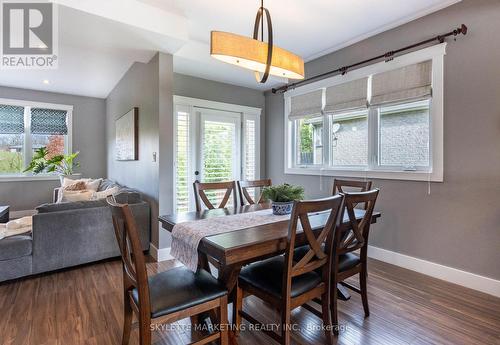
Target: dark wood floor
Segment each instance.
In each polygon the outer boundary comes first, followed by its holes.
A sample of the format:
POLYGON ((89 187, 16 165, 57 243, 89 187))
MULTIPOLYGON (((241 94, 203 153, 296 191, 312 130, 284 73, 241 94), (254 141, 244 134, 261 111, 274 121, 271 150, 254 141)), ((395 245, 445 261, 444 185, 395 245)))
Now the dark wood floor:
MULTIPOLYGON (((364 320, 360 298, 354 295, 349 302, 340 302, 340 319, 345 327, 337 339, 338 344, 360 345, 369 344, 500 344, 500 299, 496 298, 374 260, 370 260, 368 284, 371 316, 364 320)), ((121 326, 121 269, 119 261, 110 261, 0 285, 0 344, 67 345, 103 345, 120 344, 121 326)), ((292 321, 297 323, 302 330, 293 334, 293 343, 308 344, 324 344, 323 332, 314 330, 321 322, 307 310, 299 308, 294 311, 292 321)), ((158 344, 180 344, 189 342, 200 335, 189 331, 189 320, 181 320, 174 331, 155 332, 155 339, 158 344)), ((264 321, 275 323, 278 319, 276 313, 254 298, 246 298, 244 308, 264 321)), ((238 339, 242 345, 275 343, 260 332, 245 330, 238 339)), ((150 272, 165 270, 173 266, 174 262, 165 262, 160 264, 152 263, 147 267, 150 272)), ((132 335, 131 344, 138 344, 138 333, 136 328, 132 335)))

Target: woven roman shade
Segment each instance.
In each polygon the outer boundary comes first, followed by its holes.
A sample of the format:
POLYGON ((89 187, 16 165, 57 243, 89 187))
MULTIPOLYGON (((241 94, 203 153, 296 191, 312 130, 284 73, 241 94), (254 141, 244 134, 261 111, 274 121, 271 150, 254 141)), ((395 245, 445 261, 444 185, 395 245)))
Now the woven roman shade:
POLYGON ((38 108, 31 108, 31 133, 34 134, 59 135, 66 135, 68 131, 66 121, 66 117, 67 113, 66 111, 50 109, 38 108))
POLYGON ((321 89, 305 94, 291 97, 291 106, 289 116, 289 120, 294 120, 306 117, 316 117, 322 115, 322 96, 323 90, 321 89))
POLYGON ((372 81, 372 92, 371 105, 379 105, 404 101, 424 99, 432 96, 432 60, 427 61, 411 65, 398 69, 374 75, 372 81))
POLYGON ((368 77, 360 79, 329 87, 326 90, 326 99, 324 111, 328 113, 340 113, 351 110, 367 107, 367 91, 368 77))
POLYGON ((0 134, 20 134, 24 132, 24 108, 19 106, 5 105, 0 105, 0 134))

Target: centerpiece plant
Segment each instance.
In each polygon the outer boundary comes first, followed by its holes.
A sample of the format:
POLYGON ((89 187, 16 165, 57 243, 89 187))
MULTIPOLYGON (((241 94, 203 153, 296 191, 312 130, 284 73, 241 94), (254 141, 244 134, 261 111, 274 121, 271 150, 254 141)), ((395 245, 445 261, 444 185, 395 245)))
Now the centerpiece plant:
POLYGON ((284 184, 266 187, 262 190, 262 196, 264 199, 272 201, 273 214, 280 215, 290 214, 292 210, 294 201, 298 200, 302 200, 304 197, 304 187, 292 185, 284 183, 284 184))

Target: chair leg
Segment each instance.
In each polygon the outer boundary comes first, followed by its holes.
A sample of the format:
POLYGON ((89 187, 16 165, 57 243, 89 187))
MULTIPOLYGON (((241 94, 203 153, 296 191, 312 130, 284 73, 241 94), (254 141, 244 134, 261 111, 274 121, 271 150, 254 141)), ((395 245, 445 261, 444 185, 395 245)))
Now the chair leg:
POLYGON ((284 345, 290 345, 291 343, 291 329, 290 331, 291 325, 290 326, 291 320, 291 311, 288 305, 281 309, 283 310, 281 312, 282 316, 281 325, 282 325, 281 332, 281 344, 284 345))
POLYGON ((370 315, 368 302, 367 289, 367 269, 366 264, 363 266, 359 276, 362 301, 363 306, 365 315, 366 318, 370 315))
POLYGON ((151 324, 151 319, 149 318, 144 318, 140 317, 139 320, 139 331, 140 345, 151 345, 151 341, 152 335, 150 324, 151 324))
POLYGON ((333 341, 332 336, 332 327, 331 316, 329 308, 330 304, 329 292, 326 292, 326 293, 322 295, 321 301, 322 309, 322 318, 326 339, 326 344, 328 345, 332 345, 333 341))
POLYGON ((331 286, 330 293, 330 300, 331 316, 333 328, 333 333, 334 333, 336 337, 339 333, 338 315, 337 310, 338 312, 337 303, 337 282, 333 281, 331 286))
POLYGON ((133 310, 128 299, 128 294, 126 290, 124 293, 124 313, 123 317, 124 319, 123 326, 122 341, 122 345, 128 345, 129 343, 132 323, 133 317, 133 310))
POLYGON ((239 331, 241 327, 242 321, 241 316, 239 312, 242 310, 243 300, 243 290, 238 286, 237 285, 235 289, 236 293, 235 299, 233 303, 233 320, 234 332, 235 336, 239 336, 239 331))
POLYGON ((219 320, 220 334, 220 344, 223 345, 228 345, 228 326, 227 305, 227 296, 224 296, 220 298, 220 310, 219 314, 220 316, 219 320))

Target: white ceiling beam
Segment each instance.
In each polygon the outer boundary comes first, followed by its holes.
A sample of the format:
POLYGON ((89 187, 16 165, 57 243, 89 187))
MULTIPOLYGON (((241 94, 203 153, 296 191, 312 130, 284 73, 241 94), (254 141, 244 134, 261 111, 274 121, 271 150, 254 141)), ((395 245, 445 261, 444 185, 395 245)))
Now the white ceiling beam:
POLYGON ((52 0, 52 2, 115 21, 133 26, 183 41, 189 41, 188 23, 188 19, 178 14, 166 11, 135 0, 52 0))

